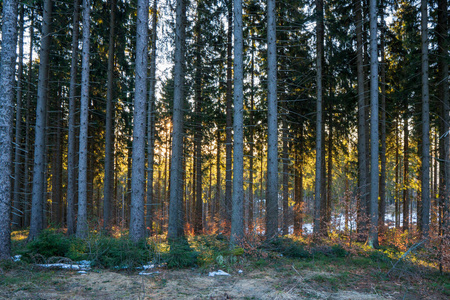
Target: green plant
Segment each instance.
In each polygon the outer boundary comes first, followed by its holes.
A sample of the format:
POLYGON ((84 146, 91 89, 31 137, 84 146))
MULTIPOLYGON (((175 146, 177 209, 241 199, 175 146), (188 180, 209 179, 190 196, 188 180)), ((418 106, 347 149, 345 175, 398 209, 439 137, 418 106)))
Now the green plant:
POLYGON ((198 257, 198 252, 194 251, 190 246, 186 239, 178 239, 176 240, 169 241, 170 249, 168 253, 166 254, 165 258, 168 268, 186 268, 196 266, 198 257))
POLYGON ((34 257, 39 256, 46 258, 59 256, 60 257, 67 257, 70 250, 71 244, 71 240, 65 236, 61 233, 54 230, 48 229, 50 230, 45 230, 39 235, 37 239, 29 242, 23 250, 19 250, 17 254, 22 254, 24 261, 32 261, 34 257))

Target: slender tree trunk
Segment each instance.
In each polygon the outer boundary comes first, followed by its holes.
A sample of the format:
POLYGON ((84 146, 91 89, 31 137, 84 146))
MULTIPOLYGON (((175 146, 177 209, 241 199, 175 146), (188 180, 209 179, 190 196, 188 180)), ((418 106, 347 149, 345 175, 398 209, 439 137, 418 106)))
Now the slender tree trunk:
POLYGON ((52 8, 52 0, 44 0, 44 6, 40 58, 38 83, 37 102, 36 117, 34 155, 33 181, 32 198, 32 205, 30 231, 28 239, 31 240, 35 239, 44 227, 43 220, 44 201, 45 175, 46 162, 45 155, 45 142, 46 120, 48 89, 48 81, 49 59, 51 33, 50 28, 52 8))
POLYGON ((56 128, 56 132, 53 139, 53 153, 51 170, 52 172, 52 214, 52 223, 57 226, 62 226, 60 211, 62 204, 62 148, 61 150, 62 138, 61 134, 62 120, 61 101, 59 100, 62 97, 59 91, 55 100, 56 104, 56 122, 55 124, 56 128))
POLYGON ((276 41, 276 13, 275 0, 267 0, 267 14, 268 22, 267 26, 268 44, 267 48, 268 52, 267 60, 268 64, 267 76, 268 84, 268 93, 267 97, 268 105, 268 148, 267 177, 266 222, 266 236, 271 239, 278 234, 278 123, 277 100, 277 64, 276 41))
POLYGON ((422 203, 422 237, 427 238, 429 234, 430 195, 429 188, 430 175, 429 171, 430 167, 430 144, 429 133, 430 129, 429 110, 429 95, 428 72, 428 6, 426 0, 421 0, 421 21, 422 43, 422 119, 423 123, 422 128, 422 203))
POLYGON ((380 167, 379 190, 380 199, 379 212, 379 219, 378 224, 381 231, 385 225, 386 201, 386 70, 385 66, 386 62, 385 55, 385 31, 386 25, 384 21, 384 5, 382 0, 380 4, 381 14, 381 29, 380 44, 381 52, 380 77, 381 81, 380 88, 381 93, 380 104, 380 146, 381 144, 380 153, 380 167))
POLYGON ((79 0, 75 0, 74 3, 73 22, 72 43, 72 52, 70 74, 69 101, 69 119, 68 142, 68 164, 67 201, 67 234, 72 235, 75 233, 75 206, 77 185, 76 170, 76 123, 75 119, 76 107, 76 88, 78 52, 78 46, 80 5, 79 0))
POLYGON ((77 237, 82 239, 87 238, 88 232, 87 206, 88 198, 88 147, 88 140, 89 98, 89 77, 90 69, 89 64, 90 48, 90 20, 91 0, 83 0, 83 14, 82 21, 83 25, 82 40, 83 44, 82 55, 81 91, 80 114, 79 154, 78 179, 78 212, 76 234, 77 237))
POLYGON ((0 160, 0 260, 6 260, 11 258, 11 240, 10 236, 11 230, 10 220, 11 206, 11 189, 10 180, 12 173, 12 156, 13 148, 12 148, 14 93, 14 81, 17 34, 17 1, 13 0, 5 0, 3 3, 2 26, 1 70, 0 93, 0 143, 1 147, 0 160))
POLYGON ((255 73, 254 54, 254 44, 253 35, 252 33, 251 46, 251 76, 250 107, 249 120, 250 124, 249 133, 249 169, 249 192, 248 223, 248 233, 253 232, 254 226, 254 164, 254 128, 254 95, 255 81, 254 77, 255 73))
POLYGON ((370 247, 378 247, 378 207, 379 185, 379 166, 378 162, 379 156, 379 126, 378 121, 379 113, 378 90, 378 49, 377 26, 377 0, 370 0, 370 80, 371 114, 371 159, 370 202, 370 221, 368 243, 370 247))
POLYGON ((182 0, 177 0, 176 9, 176 22, 175 45, 174 89, 173 124, 172 158, 171 165, 170 187, 169 218, 168 239, 175 239, 183 236, 183 222, 184 218, 183 211, 182 171, 183 151, 183 112, 184 90, 184 60, 185 26, 185 2, 182 0))
POLYGON ((133 138, 131 192, 130 227, 130 238, 133 242, 137 242, 145 237, 145 216, 144 212, 145 184, 145 138, 146 116, 147 84, 147 78, 148 56, 147 52, 148 46, 148 16, 149 4, 148 0, 138 0, 137 15, 136 59, 135 67, 136 71, 135 88, 135 96, 133 116, 133 138))
POLYGON ((302 158, 303 140, 303 124, 300 124, 300 149, 295 150, 295 170, 294 199, 295 204, 294 205, 294 235, 301 236, 303 231, 302 229, 303 217, 303 162, 302 158))
POLYGON ((285 112, 282 115, 283 132, 282 133, 282 143, 283 151, 282 155, 283 169, 283 174, 282 178, 283 184, 283 189, 282 193, 283 199, 282 201, 283 213, 282 235, 288 235, 289 233, 289 174, 289 169, 288 136, 288 127, 286 118, 286 114, 287 108, 285 108, 285 112))
POLYGON ((321 196, 322 174, 323 154, 322 121, 323 113, 322 109, 323 101, 323 77, 322 73, 323 69, 323 58, 324 36, 323 13, 323 0, 316 0, 316 22, 317 42, 316 47, 317 55, 316 53, 317 91, 316 114, 316 143, 315 188, 314 223, 314 234, 318 234, 321 233, 321 196))
POLYGON ((16 115, 15 138, 14 174, 13 200, 12 211, 12 228, 15 229, 20 228, 23 211, 20 199, 21 197, 21 184, 23 180, 21 172, 22 171, 21 167, 22 141, 22 91, 23 69, 23 47, 24 25, 24 4, 20 4, 19 21, 19 50, 18 73, 16 101, 16 115))
POLYGON ((409 168, 409 133, 408 120, 408 116, 407 109, 408 111, 407 103, 405 103, 406 107, 405 108, 404 126, 403 130, 404 132, 404 146, 403 179, 403 230, 409 230, 409 176, 408 172, 409 168))
MULTIPOLYGON (((30 159, 32 151, 30 144, 31 113, 26 113, 25 140, 25 146, 26 152, 25 156, 24 169, 24 221, 23 223, 24 227, 28 227, 30 224, 30 199, 29 195, 30 189, 30 159)), ((31 18, 30 31, 30 46, 29 50, 30 56, 28 69, 26 111, 29 112, 31 109, 31 90, 33 75, 33 53, 34 31, 34 10, 32 10, 30 18, 31 18)))
POLYGON ((107 79, 106 111, 105 145, 105 162, 103 208, 103 230, 108 231, 112 224, 112 219, 111 217, 112 213, 113 191, 114 169, 114 104, 113 100, 114 96, 114 59, 115 47, 114 43, 115 37, 115 22, 116 0, 111 0, 110 3, 111 11, 110 15, 109 34, 108 62, 107 79))
POLYGON ((216 135, 217 133, 217 144, 216 165, 216 183, 215 202, 214 209, 213 209, 211 217, 214 221, 214 224, 218 224, 216 219, 219 211, 219 206, 221 202, 221 139, 220 130, 217 130, 216 135))
POLYGON ((368 192, 366 183, 367 181, 367 165, 366 161, 367 157, 366 148, 367 150, 366 139, 366 119, 364 87, 363 38, 362 39, 363 26, 361 0, 355 0, 355 13, 356 27, 357 49, 357 75, 358 97, 358 177, 359 193, 358 197, 359 201, 358 209, 357 228, 359 237, 358 239, 363 240, 367 230, 367 201, 366 201, 368 192))
MULTIPOLYGON (((242 0, 234 0, 234 76, 234 106, 233 115, 234 119, 233 128, 234 137, 233 152, 233 178, 232 201, 232 211, 231 234, 230 243, 233 245, 237 244, 243 238, 244 232, 244 191, 243 186, 244 182, 243 178, 244 154, 244 142, 243 105, 243 32, 242 9, 242 0)), ((269 26, 271 24, 269 19, 269 26)))
POLYGON ((228 17, 227 22, 228 22, 227 41, 227 76, 226 99, 226 165, 225 198, 225 204, 224 208, 225 224, 224 232, 228 232, 231 228, 232 195, 232 150, 233 152, 232 143, 232 130, 233 122, 232 117, 233 111, 232 104, 233 100, 232 91, 232 80, 233 82, 232 73, 232 43, 233 17, 232 0, 227 0, 228 17))
POLYGON ((156 71, 156 55, 157 33, 157 0, 153 0, 152 17, 152 26, 151 45, 150 68, 150 81, 149 92, 148 115, 147 125, 148 127, 148 133, 147 140, 148 146, 147 155, 148 159, 147 184, 147 215, 146 226, 149 230, 151 235, 153 231, 154 208, 155 204, 153 185, 154 167, 154 155, 155 133, 155 114, 154 110, 155 104, 156 71))
POLYGON ((399 229, 400 225, 400 190, 400 180, 399 182, 400 174, 400 170, 399 149, 400 146, 399 141, 399 126, 398 121, 395 121, 395 163, 396 161, 395 168, 395 228, 399 229))
POLYGON ((327 191, 326 200, 326 208, 324 217, 325 219, 325 226, 330 227, 331 223, 332 197, 332 172, 333 166, 332 161, 333 161, 332 157, 333 153, 333 130, 332 110, 330 107, 329 118, 329 128, 328 143, 327 172, 327 184, 326 193, 327 191))

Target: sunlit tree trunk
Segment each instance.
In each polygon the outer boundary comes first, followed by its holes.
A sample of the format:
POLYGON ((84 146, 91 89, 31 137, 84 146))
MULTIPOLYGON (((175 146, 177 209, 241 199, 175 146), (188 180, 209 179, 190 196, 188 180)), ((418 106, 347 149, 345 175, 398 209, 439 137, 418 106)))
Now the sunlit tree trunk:
POLYGON ((0 143, 1 147, 0 158, 0 260, 5 260, 10 259, 11 253, 11 240, 10 236, 11 230, 10 220, 11 206, 11 183, 10 179, 12 174, 12 137, 13 133, 14 81, 17 34, 17 1, 13 0, 5 0, 3 3, 2 26, 1 70, 0 93, 0 143))
POLYGON ((44 5, 41 43, 37 98, 36 119, 35 133, 34 158, 33 179, 31 220, 30 227, 29 240, 35 239, 44 227, 43 219, 45 184, 45 171, 46 167, 45 150, 46 113, 47 109, 49 61, 50 43, 51 33, 50 28, 52 8, 52 0, 45 0, 44 5))
POLYGON ((182 198, 183 200, 183 181, 182 172, 183 150, 183 112, 184 90, 184 59, 185 27, 185 2, 182 0, 177 0, 176 5, 176 21, 175 44, 174 88, 173 124, 172 158, 171 163, 169 214, 168 239, 175 239, 183 236, 183 221, 184 219, 182 198))
POLYGON ((317 76, 316 81, 317 86, 316 115, 316 154, 315 177, 315 189, 314 222, 314 234, 318 235, 321 231, 321 205, 321 201, 322 197, 321 192, 322 179, 323 149, 322 127, 323 107, 323 77, 322 73, 323 69, 323 59, 324 37, 323 12, 323 0, 316 0, 316 32, 317 36, 316 53, 316 68, 317 76))
POLYGON ((404 126, 403 130, 404 138, 404 150, 403 173, 403 230, 409 230, 409 171, 409 140, 408 109, 408 105, 405 100, 405 107, 404 126))
POLYGON ((268 93, 267 97, 268 105, 268 126, 267 181, 266 218, 266 236, 271 239, 278 234, 278 128, 277 97, 277 66, 276 43, 276 13, 275 0, 267 0, 267 32, 268 44, 267 48, 268 54, 267 60, 268 66, 267 75, 268 93))
MULTIPOLYGON (((231 244, 237 244, 243 238, 244 232, 244 206, 243 171, 244 145, 243 102, 243 32, 242 9, 242 0, 234 0, 234 88, 234 106, 233 115, 234 119, 233 128, 234 135, 233 154, 233 178, 232 201, 232 211, 231 236, 230 240, 231 244)), ((269 24, 270 27, 270 19, 269 24)))
POLYGON ((380 152, 380 164, 379 193, 380 197, 379 214, 379 219, 378 223, 380 229, 383 230, 385 224, 386 202, 386 70, 385 66, 386 62, 385 53, 385 27, 384 16, 385 14, 383 5, 384 5, 382 0, 380 4, 381 14, 381 24, 380 47, 381 52, 380 73, 380 78, 381 82, 380 87, 381 96, 380 101, 380 145, 381 143, 380 152))
POLYGON ((295 173, 294 196, 294 235, 298 236, 302 235, 303 215, 303 162, 302 158, 303 140, 303 124, 300 124, 300 138, 299 136, 300 149, 295 150, 295 173))
POLYGON ((89 64, 90 52, 90 20, 91 0, 83 0, 83 13, 82 22, 83 26, 82 37, 83 46, 82 51, 81 91, 80 114, 79 154, 78 177, 78 212, 76 234, 77 238, 86 238, 88 234, 87 203, 88 203, 88 139, 89 105, 89 78, 90 68, 89 64))

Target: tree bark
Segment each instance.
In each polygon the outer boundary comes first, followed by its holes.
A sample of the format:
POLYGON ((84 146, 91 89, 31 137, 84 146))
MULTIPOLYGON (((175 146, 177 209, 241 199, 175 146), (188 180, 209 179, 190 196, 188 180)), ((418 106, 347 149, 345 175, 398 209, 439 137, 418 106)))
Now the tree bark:
POLYGON ((277 100, 277 64, 276 41, 276 11, 275 0, 267 0, 267 14, 268 22, 267 26, 268 44, 267 48, 268 54, 267 60, 268 64, 267 76, 268 84, 268 144, 267 181, 266 218, 266 238, 274 238, 278 233, 278 123, 277 100))
POLYGON ((115 47, 114 43, 115 37, 115 22, 116 0, 111 0, 110 3, 111 10, 109 24, 109 38, 108 59, 107 82, 106 109, 105 144, 105 163, 103 209, 103 230, 108 231, 112 224, 112 206, 114 190, 113 192, 114 168, 114 104, 113 100, 114 96, 114 57, 115 47))
POLYGON ((11 189, 10 180, 12 173, 12 148, 14 93, 14 81, 17 34, 17 1, 13 0, 5 0, 3 3, 2 28, 1 70, 0 93, 0 143, 1 147, 0 160, 0 260, 6 260, 11 258, 11 227, 10 223, 11 203, 11 189))
POLYGON ((185 61, 184 56, 185 30, 185 2, 182 0, 177 0, 176 5, 176 22, 175 45, 174 89, 173 124, 172 158, 171 163, 169 215, 168 239, 175 239, 184 236, 183 227, 184 214, 183 213, 183 180, 182 173, 183 151, 183 112, 184 90, 184 65, 185 61))
POLYGON ((314 223, 313 233, 317 236, 321 231, 321 208, 321 196, 322 175, 323 153, 322 122, 323 112, 322 108, 323 102, 323 77, 322 73, 323 69, 323 58, 324 36, 323 13, 323 0, 316 0, 316 29, 317 39, 316 49, 317 53, 316 55, 317 89, 316 112, 316 150, 315 181, 314 223))
POLYGON ((147 52, 148 46, 148 15, 149 5, 148 0, 138 0, 137 15, 136 59, 135 66, 136 73, 135 86, 135 95, 133 115, 133 137, 131 191, 130 228, 130 238, 133 242, 137 242, 145 237, 145 220, 144 209, 145 187, 145 138, 146 116, 147 84, 147 78, 148 56, 147 52))
POLYGON ((76 170, 76 123, 75 119, 76 107, 76 88, 78 52, 79 23, 80 7, 79 0, 75 0, 74 3, 73 22, 72 41, 72 52, 70 72, 69 101, 69 114, 68 147, 68 166, 67 198, 67 234, 72 236, 75 232, 75 206, 77 185, 76 170))
POLYGON ((430 129, 429 104, 429 94, 428 71, 429 67, 428 56, 428 6, 426 0, 421 0, 421 22, 422 44, 422 123, 422 176, 421 180, 422 198, 422 238, 428 238, 429 234, 430 195, 430 171, 429 173, 430 165, 430 142, 429 133, 430 129))
POLYGON ((386 201, 386 70, 385 66, 386 62, 385 51, 385 31, 386 25, 384 19, 384 5, 382 0, 380 4, 381 14, 381 27, 380 44, 381 52, 380 77, 381 81, 380 88, 381 95, 380 102, 380 146, 381 144, 380 153, 380 166, 379 191, 380 198, 379 213, 379 219, 378 224, 381 231, 385 225, 386 201))
POLYGON ((89 105, 89 78, 90 68, 89 64, 90 50, 90 20, 91 0, 83 0, 83 13, 82 22, 83 26, 82 37, 83 46, 82 51, 82 62, 81 85, 80 118, 79 150, 78 183, 78 212, 76 234, 77 238, 87 239, 88 231, 87 206, 88 200, 88 139, 89 105))
MULTIPOLYGON (((234 137, 233 152, 233 178, 232 201, 232 215, 230 244, 234 245, 242 240, 244 233, 244 206, 243 171, 244 163, 243 159, 244 155, 244 144, 243 101, 243 32, 242 9, 242 0, 234 0, 234 76, 234 106, 233 115, 234 119, 233 126, 234 137)), ((269 26, 271 24, 269 18, 269 26)))
POLYGON ((14 167, 14 180, 13 195, 12 218, 12 228, 17 229, 21 227, 21 221, 23 213, 23 209, 21 203, 21 184, 23 180, 21 171, 21 162, 22 142, 22 91, 23 69, 23 47, 24 25, 24 4, 20 4, 19 21, 19 39, 18 43, 19 47, 17 79, 16 108, 15 144, 14 167))
POLYGON ((44 228, 43 219, 45 184, 46 155, 45 146, 46 116, 48 92, 48 82, 49 58, 51 34, 50 28, 52 8, 52 0, 44 0, 44 6, 40 58, 37 99, 35 135, 33 178, 32 199, 32 205, 30 231, 28 239, 31 240, 35 239, 44 228))
POLYGON ((408 115, 408 105, 405 100, 405 107, 404 126, 403 130, 404 136, 404 151, 403 174, 403 229, 404 231, 409 229, 409 171, 409 138, 408 115))
POLYGON ((371 114, 371 157, 370 204, 370 221, 368 241, 368 245, 373 248, 378 247, 378 207, 379 185, 379 167, 378 163, 379 155, 379 126, 378 121, 379 113, 378 90, 378 49, 377 26, 377 4, 376 0, 370 0, 370 80, 371 114))

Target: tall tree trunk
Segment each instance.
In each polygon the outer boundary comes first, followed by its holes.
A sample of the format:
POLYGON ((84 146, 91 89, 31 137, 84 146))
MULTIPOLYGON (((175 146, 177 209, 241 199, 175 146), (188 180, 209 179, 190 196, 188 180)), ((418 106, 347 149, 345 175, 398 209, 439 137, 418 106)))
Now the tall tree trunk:
POLYGON ((83 0, 83 13, 82 22, 83 26, 82 37, 83 46, 82 51, 82 62, 81 85, 80 118, 79 150, 78 183, 78 212, 76 232, 76 236, 83 239, 87 237, 88 233, 87 205, 88 199, 88 136, 89 102, 89 78, 90 68, 89 64, 90 48, 90 20, 91 0, 83 0))
POLYGON ((137 15, 136 59, 135 68, 136 72, 135 87, 135 95, 133 117, 133 138, 131 192, 130 227, 130 238, 133 242, 137 242, 145 237, 145 214, 144 209, 145 205, 144 201, 145 195, 145 139, 146 117, 147 83, 148 53, 147 55, 148 43, 148 18, 149 4, 148 0, 138 0, 137 15))
POLYGON ((323 153, 322 123, 323 111, 322 107, 323 105, 323 77, 322 73, 323 69, 323 59, 324 37, 323 10, 323 0, 315 0, 316 4, 316 35, 317 33, 316 55, 317 89, 316 112, 316 144, 315 187, 314 224, 314 234, 318 234, 322 232, 321 227, 321 204, 322 194, 321 196, 322 175, 323 153))
POLYGON ((379 213, 379 219, 378 224, 381 231, 385 225, 386 201, 386 70, 385 66, 386 62, 385 53, 385 31, 386 25, 384 21, 384 5, 382 0, 380 4, 381 14, 381 27, 380 46, 381 50, 380 77, 381 81, 380 88, 381 95, 380 104, 380 163, 379 192, 380 198, 379 213))
MULTIPOLYGON (((32 150, 30 146, 30 142, 31 114, 27 113, 25 123, 26 123, 25 130, 25 146, 26 152, 25 156, 24 169, 24 221, 23 223, 24 227, 28 227, 30 224, 30 199, 29 195, 30 187, 30 161, 32 150)), ((29 112, 31 109, 31 89, 33 76, 33 53, 34 31, 34 10, 32 10, 30 18, 31 22, 29 29, 30 29, 30 43, 29 54, 30 52, 28 71, 27 86, 27 90, 26 111, 29 112)))
MULTIPOLYGON (((243 178, 244 154, 244 142, 243 103, 243 32, 242 9, 242 0, 234 0, 234 88, 234 114, 233 131, 234 135, 233 154, 233 178, 232 201, 232 210, 231 235, 230 242, 233 246, 242 240, 244 233, 244 190, 243 186, 244 182, 243 178)), ((271 23, 269 18, 269 28, 271 23)), ((270 10, 270 5, 268 9, 270 10)))
POLYGON ((367 230, 367 202, 368 188, 366 184, 367 180, 367 155, 366 151, 367 147, 366 142, 366 119, 364 87, 364 74, 363 51, 363 40, 362 36, 363 32, 363 26, 362 13, 361 0, 355 0, 355 13, 356 27, 357 49, 357 75, 358 97, 358 186, 359 184, 358 193, 359 204, 358 207, 358 216, 357 221, 358 239, 363 240, 367 230))
POLYGON ((400 175, 400 169, 399 150, 400 146, 399 139, 399 127, 398 120, 394 122, 395 126, 395 227, 396 229, 400 228, 400 175))
POLYGON ((32 199, 32 205, 30 231, 28 239, 32 240, 36 238, 44 227, 43 220, 45 178, 46 158, 45 147, 46 115, 47 107, 49 58, 51 34, 50 28, 52 8, 52 0, 44 0, 44 6, 40 58, 37 99, 35 135, 33 178, 32 199))
POLYGON ((267 48, 268 54, 267 60, 268 64, 267 76, 268 92, 267 98, 268 104, 268 151, 267 174, 266 225, 266 236, 271 239, 278 234, 278 127, 277 96, 277 64, 276 41, 276 13, 275 0, 267 0, 267 14, 268 22, 267 26, 268 44, 267 48))
POLYGON ((250 98, 249 127, 249 143, 250 141, 249 150, 249 192, 248 223, 248 231, 249 233, 253 232, 254 226, 254 164, 254 127, 254 99, 255 77, 254 46, 253 32, 252 34, 251 41, 251 85, 250 98))
POLYGON ((62 138, 61 134, 62 120, 61 101, 59 100, 62 97, 59 91, 55 100, 56 104, 56 121, 55 125, 56 129, 53 140, 53 151, 51 171, 52 171, 52 199, 52 223, 57 226, 62 226, 61 217, 61 212, 60 208, 62 207, 62 148, 61 150, 62 138))
POLYGON ((24 4, 20 4, 19 21, 19 55, 17 81, 16 108, 15 144, 14 169, 13 205, 12 206, 12 229, 20 229, 23 210, 20 199, 21 197, 21 184, 23 180, 21 172, 21 167, 22 137, 22 90, 23 68, 23 47, 24 25, 24 4))
POLYGON ((76 93, 78 52, 79 21, 80 9, 79 0, 75 0, 74 3, 73 22, 72 43, 72 52, 70 72, 69 103, 69 109, 68 152, 68 158, 67 204, 67 234, 72 235, 75 233, 75 203, 77 195, 76 192, 77 188, 76 167, 76 123, 75 119, 76 107, 76 93))
POLYGON ((11 183, 10 179, 12 174, 12 148, 14 93, 14 81, 17 34, 17 1, 13 0, 5 0, 3 3, 2 26, 1 72, 0 91, 0 143, 1 147, 0 160, 0 260, 9 260, 11 256, 11 240, 10 236, 11 230, 10 222, 11 204, 11 183))
POLYGON ((146 226, 149 230, 151 235, 153 231, 154 205, 155 206, 153 186, 154 166, 154 155, 155 133, 155 114, 154 110, 155 104, 156 71, 156 55, 157 33, 157 0, 153 0, 152 17, 152 26, 151 45, 150 68, 150 80, 149 92, 148 115, 147 125, 148 127, 148 134, 147 139, 148 147, 147 158, 148 156, 147 189, 147 215, 146 226))
POLYGON ((114 104, 113 100, 114 96, 114 59, 115 47, 114 43, 115 35, 115 22, 116 0, 111 0, 110 5, 111 9, 109 27, 109 38, 108 59, 107 82, 106 109, 105 147, 105 163, 104 184, 103 207, 103 230, 108 231, 112 224, 112 217, 111 219, 112 211, 113 194, 114 166, 114 104))
POLYGON ((379 113, 378 90, 378 49, 377 26, 377 4, 376 0, 370 0, 370 75, 371 119, 371 135, 370 139, 371 143, 371 159, 370 202, 370 221, 368 243, 370 247, 378 247, 378 207, 379 185, 379 169, 378 165, 379 153, 379 126, 378 121, 379 113))
POLYGON ((326 200, 326 206, 324 218, 325 218, 325 226, 330 227, 331 223, 332 197, 332 175, 333 161, 332 157, 333 153, 333 130, 332 109, 330 106, 329 119, 329 126, 328 145, 327 149, 328 153, 327 160, 327 175, 326 179, 327 183, 326 193, 327 191, 326 200))
POLYGON ((227 75, 226 98, 226 143, 225 141, 226 149, 226 160, 225 200, 225 204, 223 208, 224 212, 225 225, 224 232, 228 232, 231 228, 232 195, 232 153, 233 149, 232 144, 232 130, 233 122, 232 117, 233 111, 232 104, 233 100, 232 91, 232 75, 232 49, 233 45, 232 43, 233 17, 232 0, 228 0, 227 4, 228 16, 227 20, 228 24, 227 39, 227 75))
POLYGON ((184 90, 184 60, 185 26, 185 2, 182 0, 177 0, 176 5, 176 22, 175 45, 174 87, 173 125, 172 157, 170 171, 171 169, 170 184, 169 221, 168 239, 175 239, 184 236, 183 227, 183 222, 184 218, 183 211, 183 185, 182 180, 183 144, 183 112, 184 90))
POLYGON ((430 175, 429 171, 430 167, 430 142, 429 133, 430 129, 429 110, 429 95, 428 72, 428 6, 426 0, 421 0, 421 21, 422 43, 422 123, 422 178, 421 182, 422 194, 422 237, 427 238, 429 234, 430 195, 429 188, 430 186, 430 175))

